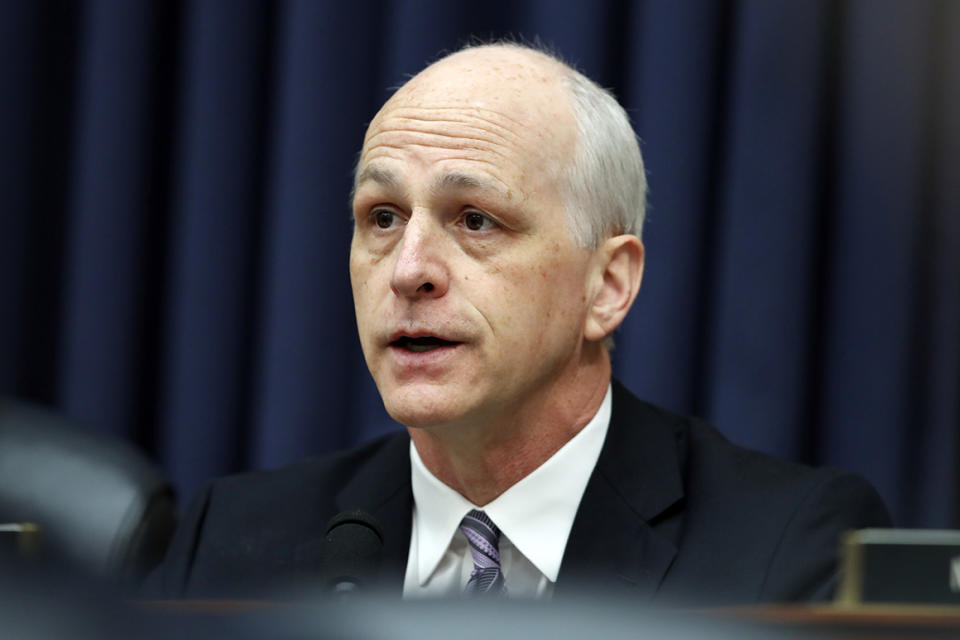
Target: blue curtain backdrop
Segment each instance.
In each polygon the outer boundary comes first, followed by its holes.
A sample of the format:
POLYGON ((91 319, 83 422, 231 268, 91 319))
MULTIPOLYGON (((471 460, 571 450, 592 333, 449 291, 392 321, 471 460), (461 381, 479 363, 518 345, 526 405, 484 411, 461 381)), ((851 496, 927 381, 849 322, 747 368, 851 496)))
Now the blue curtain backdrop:
POLYGON ((880 489, 901 525, 960 527, 960 3, 947 0, 561 2, 557 0, 462 2, 417 0, 245 1, 21 1, 0 6, 0 393, 50 404, 92 429, 132 440, 161 463, 185 499, 212 475, 265 467, 344 447, 397 428, 384 413, 359 351, 347 274, 351 170, 366 124, 393 87, 441 53, 476 38, 512 36, 550 45, 622 99, 641 137, 651 185, 645 282, 615 350, 615 372, 641 396, 672 409, 704 416, 737 441, 784 457, 860 471, 880 489))

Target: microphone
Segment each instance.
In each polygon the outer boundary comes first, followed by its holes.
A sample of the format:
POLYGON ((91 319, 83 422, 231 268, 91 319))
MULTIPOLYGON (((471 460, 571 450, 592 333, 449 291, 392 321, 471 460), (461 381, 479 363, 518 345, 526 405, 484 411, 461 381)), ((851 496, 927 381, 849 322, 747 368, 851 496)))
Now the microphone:
POLYGON ((322 580, 323 588, 335 596, 343 597, 366 588, 375 581, 380 565, 383 542, 382 528, 374 516, 362 510, 357 509, 342 512, 331 519, 327 526, 322 555, 323 561, 322 580))

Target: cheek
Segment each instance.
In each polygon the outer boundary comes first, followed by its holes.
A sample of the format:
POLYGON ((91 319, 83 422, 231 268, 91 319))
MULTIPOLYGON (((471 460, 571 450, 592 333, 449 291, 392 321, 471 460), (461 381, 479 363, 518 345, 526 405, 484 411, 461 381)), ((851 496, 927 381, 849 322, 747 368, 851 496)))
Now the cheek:
POLYGON ((358 322, 362 322, 361 312, 368 303, 369 294, 367 284, 367 278, 365 274, 355 269, 351 264, 350 275, 351 285, 353 300, 358 322))
POLYGON ((356 247, 357 243, 355 239, 351 247, 348 264, 351 284, 351 286, 355 296, 366 280, 365 263, 360 257, 361 251, 356 247))
POLYGON ((369 298, 376 288, 377 283, 383 280, 383 262, 372 257, 366 252, 353 252, 350 257, 349 266, 351 285, 355 302, 358 307, 363 303, 370 304, 369 298))
POLYGON ((373 271, 368 264, 357 260, 352 255, 349 267, 356 322, 361 343, 365 346, 368 330, 372 328, 376 298, 372 286, 375 281, 373 271))
POLYGON ((516 339, 525 341, 528 345, 541 342, 542 334, 562 332, 567 333, 579 332, 585 316, 585 272, 578 267, 579 263, 571 260, 560 251, 539 253, 538 259, 529 261, 524 264, 502 268, 490 273, 497 285, 488 289, 485 294, 487 309, 497 309, 496 317, 501 327, 494 327, 504 334, 513 334, 516 339))

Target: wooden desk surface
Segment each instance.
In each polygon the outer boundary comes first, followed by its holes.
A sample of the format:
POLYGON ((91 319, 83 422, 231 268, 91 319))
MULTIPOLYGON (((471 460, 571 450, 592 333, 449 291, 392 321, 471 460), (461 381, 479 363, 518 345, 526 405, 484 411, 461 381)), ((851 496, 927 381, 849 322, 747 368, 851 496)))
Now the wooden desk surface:
POLYGON ((853 607, 844 607, 832 605, 766 605, 700 610, 698 614, 710 617, 743 622, 768 628, 797 631, 800 637, 835 638, 952 638, 960 640, 960 607, 928 606, 864 605, 853 607))

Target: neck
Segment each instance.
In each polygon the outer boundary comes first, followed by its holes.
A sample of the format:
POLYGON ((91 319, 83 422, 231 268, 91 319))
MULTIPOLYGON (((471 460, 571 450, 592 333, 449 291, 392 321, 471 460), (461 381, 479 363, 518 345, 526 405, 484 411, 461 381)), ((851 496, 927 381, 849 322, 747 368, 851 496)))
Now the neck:
POLYGON ((603 346, 595 345, 597 349, 585 353, 573 371, 541 387, 524 399, 522 406, 507 408, 473 423, 409 429, 411 438, 425 466, 439 479, 477 506, 486 505, 544 463, 584 428, 597 412, 606 394, 611 374, 609 355, 603 346))

